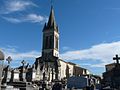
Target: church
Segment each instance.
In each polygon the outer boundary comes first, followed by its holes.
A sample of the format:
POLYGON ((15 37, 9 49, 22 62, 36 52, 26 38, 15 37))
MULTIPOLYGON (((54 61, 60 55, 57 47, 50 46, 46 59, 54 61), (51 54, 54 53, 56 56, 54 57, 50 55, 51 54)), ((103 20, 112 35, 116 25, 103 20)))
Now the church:
POLYGON ((28 64, 26 66, 25 60, 22 61, 22 66, 14 68, 10 68, 10 65, 5 66, 3 70, 3 77, 2 82, 3 86, 5 84, 14 86, 23 87, 27 84, 24 83, 28 82, 36 84, 39 86, 44 82, 47 83, 55 82, 59 82, 67 80, 67 78, 74 76, 89 75, 90 73, 87 69, 83 68, 76 64, 71 62, 67 62, 59 58, 59 29, 55 19, 54 10, 52 6, 51 9, 48 21, 44 26, 42 32, 43 30, 43 38, 42 49, 42 53, 40 57, 37 57, 33 65, 32 66, 28 64))
MULTIPOLYGON (((63 60, 59 59, 59 29, 57 24, 55 20, 54 11, 52 6, 51 9, 51 10, 49 18, 48 23, 45 23, 43 30, 43 41, 42 52, 42 56, 37 58, 35 62, 35 68, 36 68, 38 72, 36 73, 42 73, 44 74, 42 78, 41 79, 44 78, 45 78, 49 81, 60 80, 63 78, 70 77, 68 76, 73 76, 74 74, 74 69, 76 65, 77 64, 69 63, 71 62, 66 62, 63 60)), ((85 69, 80 68, 82 70, 81 72, 86 74, 89 72, 85 69)), ((38 74, 36 79, 40 80, 40 77, 41 75, 38 74)))

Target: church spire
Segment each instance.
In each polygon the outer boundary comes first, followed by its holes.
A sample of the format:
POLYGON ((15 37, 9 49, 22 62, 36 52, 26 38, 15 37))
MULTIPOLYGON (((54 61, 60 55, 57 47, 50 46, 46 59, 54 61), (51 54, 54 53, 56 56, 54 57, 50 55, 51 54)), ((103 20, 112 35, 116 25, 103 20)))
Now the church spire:
POLYGON ((49 19, 47 24, 45 23, 43 30, 43 47, 42 56, 44 56, 45 58, 48 57, 46 58, 50 57, 55 56, 53 57, 58 57, 59 55, 59 36, 58 27, 56 23, 54 13, 53 6, 51 6, 51 9, 49 19))
POLYGON ((55 19, 53 6, 51 6, 51 10, 48 22, 47 26, 48 28, 55 27, 56 27, 56 23, 55 19))

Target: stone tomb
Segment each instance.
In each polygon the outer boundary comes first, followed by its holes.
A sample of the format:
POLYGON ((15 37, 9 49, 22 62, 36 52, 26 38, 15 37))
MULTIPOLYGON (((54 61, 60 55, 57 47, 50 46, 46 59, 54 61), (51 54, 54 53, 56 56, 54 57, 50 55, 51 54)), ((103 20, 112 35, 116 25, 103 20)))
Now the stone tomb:
POLYGON ((12 72, 12 75, 11 82, 18 82, 19 80, 19 70, 18 69, 14 69, 12 72))

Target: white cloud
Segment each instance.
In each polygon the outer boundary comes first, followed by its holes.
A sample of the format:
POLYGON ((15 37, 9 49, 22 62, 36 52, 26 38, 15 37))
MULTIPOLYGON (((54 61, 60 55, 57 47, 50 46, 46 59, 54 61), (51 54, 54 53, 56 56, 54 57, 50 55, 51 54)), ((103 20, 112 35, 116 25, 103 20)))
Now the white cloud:
MULTIPOLYGON (((106 43, 104 43, 92 46, 91 48, 80 50, 68 51, 64 53, 63 53, 59 56, 64 60, 88 60, 86 61, 90 60, 90 61, 86 63, 84 64, 86 65, 92 67, 106 67, 103 65, 113 62, 112 58, 114 58, 112 57, 116 55, 114 54, 120 54, 120 41, 116 42, 106 43), (94 64, 92 64, 92 61, 98 61, 98 63, 94 64)), ((4 52, 6 57, 10 56, 14 59, 12 60, 20 60, 25 59, 29 60, 33 59, 33 61, 36 57, 40 56, 40 52, 33 50, 34 51, 24 52, 18 52, 16 48, 2 48, 2 49, 4 52)), ((85 65, 83 64, 85 63, 78 63, 81 65, 85 65)))
POLYGON ((72 49, 69 47, 65 46, 61 48, 64 50, 64 51, 72 49))
POLYGON ((24 22, 37 23, 43 23, 47 21, 49 19, 47 17, 35 14, 29 14, 23 17, 4 17, 2 18, 8 21, 8 22, 15 23, 20 23, 24 22))
POLYGON ((33 10, 28 11, 30 10, 27 10, 28 8, 33 7, 38 7, 36 4, 29 0, 8 0, 4 1, 4 2, 2 6, 0 6, 0 12, 1 16, 0 17, 12 23, 20 23, 24 22, 39 23, 43 23, 47 21, 48 19, 48 17, 33 13, 30 12, 33 10), (25 11, 21 13, 20 11, 25 11), (17 12, 19 13, 14 13, 17 12))
POLYGON ((48 18, 40 15, 34 14, 30 14, 28 15, 24 18, 24 21, 28 21, 29 23, 29 21, 34 23, 46 21, 45 22, 49 19, 48 18))
MULTIPOLYGON (((14 67, 18 67, 21 63, 22 60, 24 60, 28 63, 33 64, 34 63, 36 58, 40 56, 40 52, 38 52, 34 50, 26 52, 19 52, 16 48, 16 46, 13 46, 13 49, 11 45, 9 48, 9 46, 6 48, 1 48, 0 51, 1 49, 4 53, 5 57, 6 60, 8 57, 9 56, 11 56, 12 60, 11 64, 13 68, 14 67)), ((7 62, 5 59, 5 64, 7 64, 7 62)))
POLYGON ((120 41, 116 42, 108 43, 104 43, 92 46, 91 48, 80 50, 70 51, 64 52, 66 53, 61 54, 61 57, 65 60, 94 60, 98 61, 97 60, 101 62, 102 63, 95 64, 93 65, 92 63, 91 67, 104 67, 104 65, 110 63, 114 61, 112 59, 115 54, 120 54, 120 41))
POLYGON ((22 11, 27 9, 28 8, 32 6, 38 6, 32 2, 31 2, 27 0, 28 1, 22 0, 8 0, 4 2, 4 6, 1 7, 1 13, 6 14, 18 11, 22 11))
POLYGON ((26 59, 34 59, 38 57, 39 55, 40 57, 40 52, 35 51, 33 50, 34 51, 24 52, 19 52, 14 48, 0 48, 2 49, 4 53, 6 58, 9 56, 11 56, 13 60, 17 60, 26 59))
POLYGON ((4 17, 2 18, 8 21, 8 22, 15 23, 20 23, 21 21, 21 20, 16 18, 10 17, 4 17))

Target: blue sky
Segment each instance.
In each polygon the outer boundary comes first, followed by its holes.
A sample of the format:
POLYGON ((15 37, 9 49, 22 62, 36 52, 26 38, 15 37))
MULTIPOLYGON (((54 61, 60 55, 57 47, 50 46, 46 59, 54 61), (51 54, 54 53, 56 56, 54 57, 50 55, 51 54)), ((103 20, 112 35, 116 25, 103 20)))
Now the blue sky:
MULTIPOLYGON (((114 62, 111 58, 116 54, 120 54, 120 5, 120 1, 118 0, 64 0, 53 0, 55 15, 56 21, 59 27, 60 35, 60 58, 61 58, 67 61, 71 61, 79 65, 88 69, 93 73, 98 74, 100 74, 104 72, 104 65, 110 63, 114 62)), ((20 61, 24 59, 29 63, 33 63, 36 57, 40 56, 41 55, 42 41, 42 31, 44 24, 47 20, 49 16, 51 4, 50 6, 50 0, 0 0, 0 33, 1 31, 0 38, 0 47, 4 52, 6 56, 6 57, 10 55, 13 59, 12 64, 13 66, 17 66, 20 65, 20 61)))

